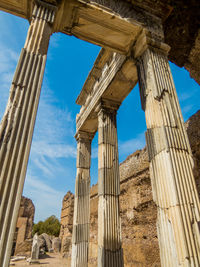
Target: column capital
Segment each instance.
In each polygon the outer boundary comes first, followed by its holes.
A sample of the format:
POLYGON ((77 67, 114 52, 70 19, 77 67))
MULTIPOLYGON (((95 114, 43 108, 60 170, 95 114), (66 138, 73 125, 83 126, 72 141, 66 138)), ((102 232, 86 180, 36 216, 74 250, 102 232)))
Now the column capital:
POLYGON ((78 141, 87 141, 91 142, 94 137, 95 133, 88 132, 84 131, 78 131, 75 135, 75 139, 78 141))
POLYGON ((116 113, 119 108, 121 103, 117 101, 112 100, 103 98, 100 99, 102 100, 100 100, 98 105, 95 111, 99 114, 102 110, 105 110, 111 112, 116 113))
POLYGON ((51 3, 41 0, 34 0, 34 2, 35 6, 34 6, 32 14, 32 18, 36 18, 44 20, 51 24, 53 24, 55 18, 55 14, 57 10, 57 3, 56 1, 52 1, 51 3))
POLYGON ((156 40, 156 38, 152 36, 151 32, 148 31, 144 29, 143 30, 137 39, 137 40, 133 48, 133 57, 136 59, 142 55, 147 49, 150 49, 162 54, 168 55, 168 53, 170 50, 170 46, 163 42, 159 40, 156 40))

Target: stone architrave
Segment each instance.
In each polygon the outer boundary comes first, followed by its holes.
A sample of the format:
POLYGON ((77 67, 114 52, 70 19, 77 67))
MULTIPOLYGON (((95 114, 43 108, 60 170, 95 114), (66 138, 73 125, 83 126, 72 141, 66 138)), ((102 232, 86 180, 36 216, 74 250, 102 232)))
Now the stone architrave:
POLYGON ((40 245, 38 234, 36 233, 33 238, 32 248, 31 255, 31 260, 37 260, 39 259, 40 245))
POLYGON ((162 267, 179 266, 200 266, 200 208, 199 199, 193 174, 193 161, 190 146, 185 128, 176 92, 168 61, 167 54, 169 47, 161 42, 157 42, 146 35, 142 35, 138 43, 135 50, 136 57, 138 57, 138 72, 140 88, 142 107, 145 112, 147 128, 146 139, 150 164, 150 170, 153 192, 153 196, 158 208, 157 226, 161 260, 162 267), (142 52, 143 46, 145 48, 142 52))
POLYGON ((124 266, 121 236, 120 207, 119 203, 120 187, 119 165, 118 158, 118 147, 117 132, 116 119, 117 109, 119 108, 119 104, 115 102, 106 100, 101 100, 101 104, 99 105, 98 120, 98 195, 99 199, 98 204, 98 267, 120 267, 124 266))
POLYGON ((0 126, 0 267, 7 267, 9 263, 17 219, 26 171, 31 144, 38 105, 45 66, 46 58, 50 36, 52 33, 52 23, 53 25, 56 10, 55 6, 46 4, 45 2, 37 0, 33 10, 32 18, 24 48, 22 50, 11 86, 9 99, 5 113, 0 126))
POLYGON ((74 213, 73 222, 72 249, 71 267, 88 267, 89 240, 89 232, 90 210, 90 175, 91 153, 91 142, 94 135, 90 133, 86 132, 79 131, 76 136, 77 142, 77 171, 75 191, 74 213))

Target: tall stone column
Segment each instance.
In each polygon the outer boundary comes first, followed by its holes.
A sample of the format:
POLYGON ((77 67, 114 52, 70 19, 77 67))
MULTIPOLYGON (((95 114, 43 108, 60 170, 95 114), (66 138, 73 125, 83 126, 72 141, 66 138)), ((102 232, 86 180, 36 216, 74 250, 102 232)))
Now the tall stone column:
POLYGON ((76 136, 77 142, 77 171, 75 191, 74 215, 73 220, 73 225, 72 248, 72 252, 71 267, 88 267, 89 238, 89 234, 90 212, 90 175, 91 153, 91 142, 94 135, 90 133, 86 132, 79 131, 76 136))
POLYGON ((121 239, 120 204, 119 206, 120 184, 118 153, 117 128, 116 123, 116 116, 119 105, 117 103, 104 100, 102 101, 98 115, 98 186, 98 193, 99 197, 98 208, 98 267, 123 267, 123 255, 121 239))
POLYGON ((165 44, 151 39, 147 36, 143 36, 138 43, 138 50, 134 52, 139 53, 138 60, 138 72, 140 88, 142 107, 145 112, 147 128, 146 139, 150 164, 150 172, 152 183, 154 201, 156 202, 158 211, 157 224, 161 261, 161 265, 165 267, 188 266, 200 266, 200 205, 193 173, 193 161, 190 146, 184 124, 177 96, 168 61, 167 54, 169 47, 165 44), (145 50, 139 52, 142 48, 142 43, 145 50))
POLYGON ((55 7, 37 0, 33 11, 32 18, 24 48, 22 50, 12 83, 8 102, 6 110, 0 126, 0 267, 7 267, 9 263, 19 207, 22 193, 32 138, 36 115, 37 111, 44 71, 48 46, 55 14, 55 7))

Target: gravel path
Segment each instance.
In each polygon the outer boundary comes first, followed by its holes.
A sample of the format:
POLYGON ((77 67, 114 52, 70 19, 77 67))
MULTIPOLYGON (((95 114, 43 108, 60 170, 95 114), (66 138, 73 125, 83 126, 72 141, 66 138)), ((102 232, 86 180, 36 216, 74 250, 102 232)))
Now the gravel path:
POLYGON ((39 259, 39 262, 41 263, 35 264, 31 264, 31 265, 25 260, 14 262, 15 265, 11 265, 9 266, 23 267, 27 266, 43 267, 70 267, 70 263, 67 259, 63 259, 61 255, 57 253, 47 253, 47 254, 42 257, 44 258, 39 259))

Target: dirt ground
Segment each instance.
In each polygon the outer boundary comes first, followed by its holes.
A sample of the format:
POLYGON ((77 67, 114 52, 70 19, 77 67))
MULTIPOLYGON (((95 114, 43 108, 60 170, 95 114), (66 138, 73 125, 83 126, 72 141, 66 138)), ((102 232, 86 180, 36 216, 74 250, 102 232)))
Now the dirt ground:
POLYGON ((70 262, 66 259, 62 258, 61 254, 55 253, 47 253, 47 254, 42 256, 39 260, 40 263, 36 264, 31 264, 31 265, 25 260, 18 261, 16 262, 12 262, 16 265, 11 265, 9 266, 23 267, 27 266, 40 267, 70 267, 70 262))

